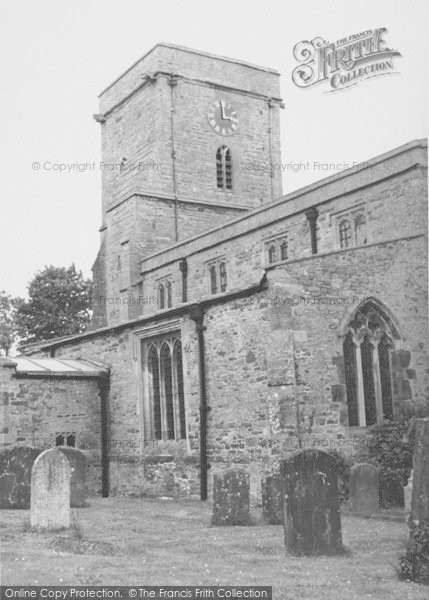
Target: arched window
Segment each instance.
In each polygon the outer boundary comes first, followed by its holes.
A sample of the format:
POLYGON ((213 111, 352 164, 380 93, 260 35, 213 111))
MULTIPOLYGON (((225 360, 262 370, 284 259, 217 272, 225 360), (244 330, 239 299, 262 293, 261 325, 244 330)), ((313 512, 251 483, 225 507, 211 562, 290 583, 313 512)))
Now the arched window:
POLYGON ((161 282, 159 285, 158 283, 158 308, 161 309, 165 308, 165 291, 164 286, 161 282))
POLYGON ((211 294, 216 294, 217 292, 217 277, 216 266, 212 265, 209 270, 210 276, 210 288, 211 294))
POLYGON ((354 229, 355 245, 363 245, 367 243, 366 224, 366 218, 364 213, 361 212, 354 215, 354 229))
POLYGON ((345 371, 345 378, 349 420, 349 426, 368 426, 377 423, 382 423, 384 418, 390 419, 393 415, 393 408, 392 387, 390 353, 394 346, 394 338, 397 333, 393 330, 388 317, 373 301, 368 301, 359 308, 347 326, 347 331, 343 343, 343 351, 345 371))
POLYGON ((351 227, 349 219, 342 219, 339 224, 340 249, 341 248, 346 248, 350 247, 351 243, 351 227))
POLYGON ((148 352, 148 367, 151 402, 153 426, 153 432, 155 439, 162 439, 161 410, 160 385, 158 354, 156 346, 151 345, 148 352))
POLYGON ((145 436, 149 439, 162 440, 187 439, 184 390, 182 351, 181 341, 175 334, 171 337, 165 337, 149 342, 148 346, 142 340, 142 351, 147 361, 147 369, 148 395, 143 398, 148 401, 143 412, 148 420, 144 422, 145 436))
POLYGON ((65 438, 64 434, 56 434, 56 442, 55 440, 56 446, 63 446, 64 444, 65 438))
POLYGON ((168 281, 165 283, 166 303, 167 307, 172 307, 172 285, 170 281, 168 281))
POLYGON ((186 432, 185 409, 184 397, 183 376, 182 353, 181 343, 180 340, 175 340, 173 352, 173 362, 176 382, 177 390, 180 435, 181 439, 186 439, 186 432))
POLYGON ((280 249, 281 260, 287 260, 288 258, 288 242, 286 238, 281 240, 280 249))
POLYGON ((222 292, 226 291, 227 287, 227 279, 226 266, 224 262, 221 262, 219 266, 220 278, 220 291, 222 292))
POLYGON ((216 156, 216 170, 217 188, 224 190, 232 190, 232 154, 230 149, 227 146, 223 145, 217 149, 216 156))
POLYGON ((277 253, 275 244, 274 243, 270 245, 268 249, 268 262, 271 264, 276 262, 277 258, 277 253))

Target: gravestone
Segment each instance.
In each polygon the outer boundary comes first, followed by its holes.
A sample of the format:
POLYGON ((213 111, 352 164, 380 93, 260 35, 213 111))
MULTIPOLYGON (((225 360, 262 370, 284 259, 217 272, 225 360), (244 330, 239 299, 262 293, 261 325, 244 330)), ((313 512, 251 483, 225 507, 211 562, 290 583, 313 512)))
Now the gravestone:
POLYGON ((68 460, 60 450, 52 448, 42 452, 34 462, 31 477, 31 493, 30 526, 37 529, 61 529, 70 527, 70 489, 71 469, 68 460))
POLYGON ((31 447, 17 446, 16 447, 1 450, 0 455, 0 508, 5 509, 26 509, 30 508, 31 481, 31 470, 35 459, 43 450, 31 447))
POLYGON ((338 478, 336 470, 337 464, 336 458, 322 451, 308 449, 282 461, 281 466, 282 489, 284 512, 284 529, 286 549, 293 554, 302 555, 331 555, 343 553, 338 478))
POLYGON ((413 459, 413 483, 411 505, 411 521, 418 522, 429 519, 429 418, 423 419, 416 419, 415 439, 415 443, 413 459))
POLYGON ((86 482, 87 460, 83 452, 75 448, 63 446, 58 448, 66 457, 70 463, 71 471, 70 507, 83 507, 87 505, 87 489, 86 482))
POLYGON ((363 463, 357 463, 351 467, 350 476, 350 503, 352 512, 359 515, 368 516, 378 513, 379 507, 379 473, 377 468, 371 464, 363 463))
POLYGON ((242 525, 246 525, 250 524, 250 478, 248 473, 242 469, 229 469, 222 473, 215 473, 213 483, 213 510, 212 525, 219 526, 242 525))
POLYGON ((404 509, 406 522, 408 522, 411 512, 412 493, 413 487, 413 471, 412 469, 406 486, 404 486, 404 509))
POLYGON ((276 474, 272 475, 269 475, 262 479, 262 510, 263 518, 266 523, 275 525, 278 524, 282 524, 283 520, 283 507, 282 502, 281 481, 280 474, 276 474))

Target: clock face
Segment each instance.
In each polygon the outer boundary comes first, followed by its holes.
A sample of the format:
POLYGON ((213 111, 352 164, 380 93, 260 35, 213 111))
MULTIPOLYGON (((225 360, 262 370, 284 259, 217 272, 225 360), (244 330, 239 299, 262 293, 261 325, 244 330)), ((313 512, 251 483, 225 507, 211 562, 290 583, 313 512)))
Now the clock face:
POLYGON ((236 132, 238 125, 238 119, 236 110, 233 104, 224 100, 216 100, 209 106, 207 115, 209 123, 216 133, 225 136, 230 136, 236 132))

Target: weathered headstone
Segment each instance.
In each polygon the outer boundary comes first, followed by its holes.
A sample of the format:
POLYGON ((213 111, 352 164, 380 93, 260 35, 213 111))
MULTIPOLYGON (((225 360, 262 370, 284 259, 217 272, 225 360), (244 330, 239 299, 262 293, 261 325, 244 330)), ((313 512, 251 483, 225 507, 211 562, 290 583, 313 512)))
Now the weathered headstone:
POLYGON ((87 459, 83 452, 75 448, 63 446, 58 448, 67 458, 70 464, 71 470, 71 474, 70 507, 82 507, 86 506, 87 494, 86 478, 87 464, 87 459))
POLYGON ((56 448, 46 450, 36 458, 33 465, 31 479, 31 493, 30 526, 38 529, 61 529, 70 527, 70 486, 71 470, 69 462, 63 453, 56 448))
POLYGON ((415 441, 413 460, 413 484, 411 506, 411 521, 418 522, 429 519, 429 418, 416 420, 415 441))
POLYGON ((250 522, 250 479, 249 475, 245 470, 232 468, 220 473, 215 473, 213 483, 213 511, 212 524, 216 526, 228 525, 248 525, 250 522))
POLYGON ((275 474, 273 475, 269 475, 262 479, 262 510, 263 518, 266 523, 275 525, 278 524, 282 524, 283 520, 283 509, 282 500, 281 481, 280 474, 275 474))
POLYGON ((379 473, 377 468, 371 464, 363 463, 357 463, 351 467, 350 476, 350 502, 352 513, 360 515, 369 516, 378 512, 379 508, 379 473))
POLYGON ((307 449, 281 462, 282 491, 284 502, 284 528, 286 549, 293 554, 302 555, 331 555, 343 553, 338 480, 336 469, 337 463, 336 458, 322 451, 307 449))
POLYGON ((31 470, 35 459, 43 450, 31 447, 17 446, 12 448, 4 449, 0 450, 0 508, 9 509, 28 509, 30 505, 31 481, 31 470))

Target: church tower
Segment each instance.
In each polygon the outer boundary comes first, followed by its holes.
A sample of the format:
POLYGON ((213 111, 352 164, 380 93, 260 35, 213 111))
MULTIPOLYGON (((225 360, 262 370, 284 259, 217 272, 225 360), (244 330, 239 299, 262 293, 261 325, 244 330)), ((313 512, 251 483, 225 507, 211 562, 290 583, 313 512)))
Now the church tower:
POLYGON ((139 263, 142 258, 178 241, 191 236, 282 195, 281 172, 279 110, 283 105, 280 96, 278 71, 169 44, 158 44, 100 94, 100 113, 94 116, 102 128, 102 210, 101 247, 93 268, 94 280, 94 327, 117 324, 139 314, 125 299, 134 293, 139 281, 139 263))

